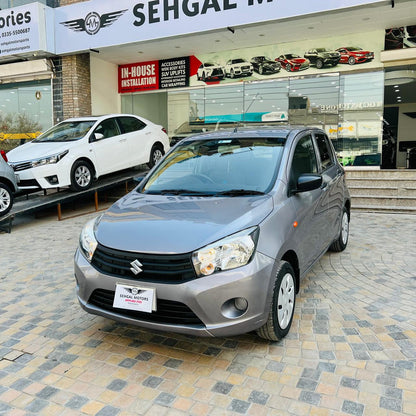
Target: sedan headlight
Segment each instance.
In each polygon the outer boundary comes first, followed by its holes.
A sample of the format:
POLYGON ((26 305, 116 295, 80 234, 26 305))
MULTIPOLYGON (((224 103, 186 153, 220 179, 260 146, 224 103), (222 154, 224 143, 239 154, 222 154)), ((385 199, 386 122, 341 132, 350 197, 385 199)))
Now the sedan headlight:
POLYGON ((33 167, 44 166, 42 165, 58 163, 68 152, 68 150, 61 152, 61 153, 49 156, 34 160, 31 162, 32 166, 33 167))
POLYGON ((79 246, 81 251, 89 262, 91 262, 94 253, 98 243, 95 237, 95 231, 101 216, 99 216, 87 222, 80 234, 79 242, 79 246))
POLYGON ((193 253, 192 258, 193 264, 198 277, 210 275, 216 272, 232 269, 246 265, 251 259, 254 253, 259 233, 258 227, 253 227, 237 233, 204 247, 193 253))

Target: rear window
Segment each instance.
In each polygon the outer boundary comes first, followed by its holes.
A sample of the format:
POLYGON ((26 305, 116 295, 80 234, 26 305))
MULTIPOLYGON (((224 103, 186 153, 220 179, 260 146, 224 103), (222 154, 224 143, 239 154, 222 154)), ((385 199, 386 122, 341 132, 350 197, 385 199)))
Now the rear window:
POLYGON ((145 123, 144 123, 140 120, 134 117, 118 117, 118 121, 120 125, 121 129, 123 133, 128 133, 136 131, 143 129, 146 125, 145 123))

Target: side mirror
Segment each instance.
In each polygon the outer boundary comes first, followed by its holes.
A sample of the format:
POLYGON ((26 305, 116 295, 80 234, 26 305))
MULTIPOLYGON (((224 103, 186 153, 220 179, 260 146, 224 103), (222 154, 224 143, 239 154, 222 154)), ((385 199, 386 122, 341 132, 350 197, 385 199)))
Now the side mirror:
POLYGON ((300 193, 309 191, 317 189, 321 187, 323 180, 321 175, 311 174, 304 174, 300 175, 297 182, 297 186, 296 190, 293 191, 293 193, 300 193))

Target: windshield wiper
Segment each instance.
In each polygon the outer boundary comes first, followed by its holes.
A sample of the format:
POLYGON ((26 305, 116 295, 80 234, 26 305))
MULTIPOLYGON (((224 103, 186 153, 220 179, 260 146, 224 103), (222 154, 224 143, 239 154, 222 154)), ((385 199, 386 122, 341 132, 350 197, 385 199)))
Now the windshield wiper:
POLYGON ((255 190, 243 189, 230 189, 232 190, 227 190, 216 193, 215 196, 222 196, 220 195, 229 196, 236 196, 255 195, 264 195, 264 192, 259 191, 255 190))
POLYGON ((151 192, 153 191, 147 192, 151 194, 170 195, 198 195, 211 196, 215 194, 216 193, 211 192, 182 189, 166 189, 158 191, 151 192))

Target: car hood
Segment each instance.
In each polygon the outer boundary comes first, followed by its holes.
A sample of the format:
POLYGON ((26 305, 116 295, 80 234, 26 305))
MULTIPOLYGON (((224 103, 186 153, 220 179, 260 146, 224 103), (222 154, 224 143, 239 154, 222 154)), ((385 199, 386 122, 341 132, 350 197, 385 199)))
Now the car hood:
POLYGON ((291 58, 293 59, 288 59, 288 61, 292 63, 299 64, 303 63, 307 60, 304 58, 291 58))
POLYGON ((137 252, 173 254, 191 252, 195 250, 229 235, 259 224, 273 210, 273 201, 270 195, 247 197, 198 197, 176 196, 146 195, 133 191, 113 205, 102 217, 96 230, 96 237, 99 243, 107 247, 121 250, 137 252))
POLYGON ((42 143, 36 142, 32 142, 26 143, 15 148, 9 151, 7 154, 8 161, 12 163, 36 159, 56 154, 64 151, 76 145, 77 141, 70 142, 46 142, 42 143))

